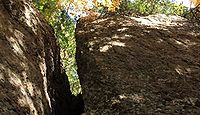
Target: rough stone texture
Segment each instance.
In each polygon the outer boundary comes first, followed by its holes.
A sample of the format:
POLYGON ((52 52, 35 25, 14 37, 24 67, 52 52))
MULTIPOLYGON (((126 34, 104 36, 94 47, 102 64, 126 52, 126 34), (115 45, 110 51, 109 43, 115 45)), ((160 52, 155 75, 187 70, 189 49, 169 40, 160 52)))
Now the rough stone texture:
POLYGON ((115 16, 98 19, 94 21, 88 20, 79 20, 76 30, 77 52, 76 58, 77 58, 78 69, 85 105, 86 114, 102 114, 123 115, 121 114, 140 115, 170 115, 175 114, 184 115, 189 114, 196 115, 200 114, 200 32, 199 25, 188 21, 180 17, 160 15, 153 15, 151 16, 138 18, 134 17, 130 18, 126 17, 115 16))
POLYGON ((69 111, 70 106, 71 94, 67 80, 61 69, 60 64, 59 48, 56 43, 56 39, 54 35, 53 29, 49 26, 42 16, 32 6, 29 0, 0 0, 0 93, 0 115, 48 115, 52 114, 59 115, 63 115, 70 114, 69 111))

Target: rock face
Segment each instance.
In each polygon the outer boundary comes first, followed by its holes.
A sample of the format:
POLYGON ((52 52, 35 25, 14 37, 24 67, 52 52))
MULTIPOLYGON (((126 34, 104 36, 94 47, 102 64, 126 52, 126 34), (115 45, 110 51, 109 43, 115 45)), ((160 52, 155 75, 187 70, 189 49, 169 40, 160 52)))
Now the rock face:
POLYGON ((180 17, 160 15, 153 15, 155 16, 142 17, 138 18, 132 17, 132 18, 116 16, 103 18, 94 21, 80 20, 77 25, 76 31, 77 51, 77 55, 78 73, 80 78, 85 106, 86 113, 105 114, 111 114, 115 115, 120 114, 142 115, 159 114, 200 114, 200 41, 199 26, 180 17))
POLYGON ((69 89, 69 86, 65 76, 62 71, 60 65, 59 47, 56 43, 56 38, 54 37, 54 33, 51 27, 47 23, 41 15, 32 6, 29 0, 0 0, 0 93, 0 115, 49 115, 53 114, 58 115, 65 115, 69 113, 71 93, 69 89))

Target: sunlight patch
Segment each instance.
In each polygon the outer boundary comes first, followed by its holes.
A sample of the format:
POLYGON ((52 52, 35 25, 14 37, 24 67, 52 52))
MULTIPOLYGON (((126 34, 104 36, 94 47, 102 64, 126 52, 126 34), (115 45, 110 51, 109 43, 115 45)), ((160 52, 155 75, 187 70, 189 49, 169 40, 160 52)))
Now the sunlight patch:
POLYGON ((179 64, 175 69, 175 70, 179 75, 183 75, 184 73, 183 66, 182 68, 179 64))
POLYGON ((47 83, 48 85, 47 81, 46 70, 46 68, 47 70, 46 65, 44 57, 43 60, 42 58, 43 62, 40 62, 39 65, 40 70, 42 75, 43 75, 43 82, 44 90, 46 98, 48 101, 49 106, 51 109, 51 103, 50 98, 48 94, 48 90, 47 87, 48 89, 47 83))
POLYGON ((20 31, 16 29, 14 30, 14 34, 17 39, 17 40, 22 47, 24 47, 23 40, 24 34, 20 31))
MULTIPOLYGON (((0 81, 4 83, 5 81, 5 77, 2 71, 1 70, 0 77, 0 81)), ((0 69, 4 69, 3 65, 1 63, 0 65, 0 69)))
POLYGON ((19 55, 20 54, 23 58, 24 56, 24 54, 21 48, 20 47, 19 43, 14 39, 16 38, 11 37, 7 39, 9 40, 11 45, 13 48, 12 50, 17 54, 19 55))
POLYGON ((25 85, 23 84, 22 83, 21 79, 18 79, 21 77, 19 76, 14 73, 9 69, 6 70, 8 70, 8 74, 11 74, 7 76, 14 76, 12 77, 11 77, 8 79, 10 83, 16 87, 17 87, 21 88, 19 89, 20 91, 23 95, 23 98, 22 96, 19 100, 18 98, 18 103, 21 105, 26 107, 27 105, 27 103, 31 110, 29 111, 32 112, 34 111, 34 114, 37 115, 38 115, 38 114, 32 100, 28 95, 26 91, 25 87, 27 87, 29 93, 32 94, 33 94, 33 90, 34 92, 32 85, 33 84, 29 82, 29 83, 25 85), (30 85, 31 87, 29 87, 30 85), (31 90, 29 89, 31 88, 31 90))
POLYGON ((172 41, 176 44, 182 46, 186 48, 188 48, 188 45, 182 41, 181 41, 174 39, 169 39, 172 41))
POLYGON ((158 14, 156 15, 151 15, 143 17, 138 17, 140 18, 134 17, 129 17, 132 19, 138 22, 140 22, 140 24, 141 24, 153 27, 156 26, 160 28, 162 28, 166 26, 180 26, 184 25, 179 22, 182 21, 182 22, 186 20, 186 19, 183 18, 179 16, 174 16, 172 15, 168 16, 164 14, 158 14))
POLYGON ((187 34, 197 37, 195 36, 200 36, 200 34, 197 30, 197 32, 190 32, 187 34))
POLYGON ((102 47, 100 47, 100 52, 106 52, 110 49, 109 48, 113 47, 110 45, 106 45, 102 47))
POLYGON ((116 39, 120 37, 116 34, 115 34, 111 37, 115 39, 116 39))
POLYGON ((121 101, 117 99, 113 99, 111 100, 112 104, 113 105, 121 103, 121 101))
POLYGON ((96 20, 93 22, 91 23, 98 23, 103 22, 109 19, 105 18, 104 19, 100 19, 96 20))
POLYGON ((191 41, 187 39, 183 41, 185 42, 184 43, 188 45, 189 46, 197 45, 197 43, 195 42, 191 42, 191 41))
POLYGON ((25 12, 24 16, 25 14, 25 19, 24 19, 26 23, 30 28, 31 26, 31 28, 36 35, 37 33, 37 28, 33 25, 37 25, 38 23, 35 17, 33 19, 33 14, 35 14, 35 13, 32 7, 28 6, 28 9, 26 5, 25 4, 25 11, 23 12, 25 12))
POLYGON ((145 100, 144 97, 137 94, 121 94, 123 95, 119 95, 119 99, 122 100, 126 100, 127 99, 137 103, 145 102, 143 101, 145 100))
POLYGON ((127 37, 132 37, 132 35, 125 34, 124 36, 127 37))
POLYGON ((112 41, 108 43, 111 44, 113 46, 118 46, 125 47, 125 43, 124 43, 117 41, 112 41))
POLYGON ((31 20, 32 20, 31 17, 31 12, 32 14, 31 9, 33 9, 29 7, 28 9, 25 5, 25 18, 27 19, 25 19, 28 26, 32 27, 31 20))
POLYGON ((106 52, 111 48, 114 46, 116 46, 125 47, 125 43, 123 43, 119 41, 113 41, 109 42, 106 46, 105 44, 103 47, 100 47, 100 52, 106 52))
POLYGON ((130 29, 128 28, 120 28, 122 29, 117 29, 117 31, 124 31, 130 29))
MULTIPOLYGON (((20 96, 22 93, 22 96, 17 99, 19 100, 17 100, 20 105, 25 107, 29 106, 30 110, 30 114, 38 115, 38 113, 33 103, 31 96, 35 96, 34 92, 37 92, 37 90, 34 90, 33 85, 31 82, 27 82, 26 84, 23 84, 23 81, 19 78, 23 78, 21 76, 15 73, 10 69, 1 65, 0 67, 5 71, 6 71, 8 75, 6 76, 12 76, 8 78, 7 78, 9 83, 13 85, 14 87, 18 88, 20 93, 21 93, 20 96), (28 94, 27 92, 28 90, 28 94), (29 95, 30 94, 32 95, 29 95)), ((42 103, 41 100, 38 100, 38 103, 42 103)), ((44 114, 44 110, 41 110, 43 114, 44 114)), ((14 89, 13 91, 15 92, 14 89)), ((41 92, 40 95, 41 97, 41 92)))

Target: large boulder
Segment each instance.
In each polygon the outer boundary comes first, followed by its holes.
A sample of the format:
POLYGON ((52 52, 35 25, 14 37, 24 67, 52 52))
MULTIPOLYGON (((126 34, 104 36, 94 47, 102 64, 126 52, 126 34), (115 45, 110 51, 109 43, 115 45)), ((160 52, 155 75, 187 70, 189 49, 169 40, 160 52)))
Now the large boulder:
POLYGON ((128 114, 134 115, 167 114, 200 114, 200 35, 199 33, 200 29, 198 24, 189 21, 183 18, 175 16, 168 16, 161 14, 144 17, 126 17, 116 16, 106 17, 95 20, 80 20, 77 25, 76 31, 77 51, 76 57, 78 66, 78 73, 80 78, 85 106, 86 114, 111 114, 115 115, 128 114))
POLYGON ((0 93, 0 114, 3 115, 54 115, 52 114, 61 115, 70 114, 70 108, 71 94, 68 81, 66 76, 62 70, 60 64, 60 59, 59 48, 56 42, 56 38, 54 36, 54 32, 53 30, 44 19, 33 6, 29 0, 0 0, 0 93))

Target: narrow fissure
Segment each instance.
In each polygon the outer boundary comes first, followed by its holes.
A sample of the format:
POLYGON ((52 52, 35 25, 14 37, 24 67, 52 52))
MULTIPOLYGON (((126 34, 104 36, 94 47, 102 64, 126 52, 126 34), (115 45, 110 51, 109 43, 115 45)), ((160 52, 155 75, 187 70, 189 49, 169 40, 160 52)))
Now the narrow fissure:
POLYGON ((200 69, 198 64, 199 58, 199 29, 199 25, 188 26, 194 24, 180 17, 169 16, 161 14, 143 17, 129 17, 116 14, 111 14, 107 17, 99 17, 93 12, 89 15, 85 17, 79 22, 75 16, 73 20, 69 15, 68 9, 62 9, 57 7, 58 3, 51 1, 47 2, 35 0, 35 6, 40 10, 44 17, 34 9, 29 0, 0 0, 0 13, 0 81, 0 114, 3 115, 29 114, 34 115, 80 115, 85 112, 91 114, 154 114, 171 114, 175 113, 184 114, 196 114, 200 113, 200 99, 199 86, 198 82, 200 69), (51 11, 57 8, 54 13, 51 11), (83 92, 81 91, 82 86, 83 92))

